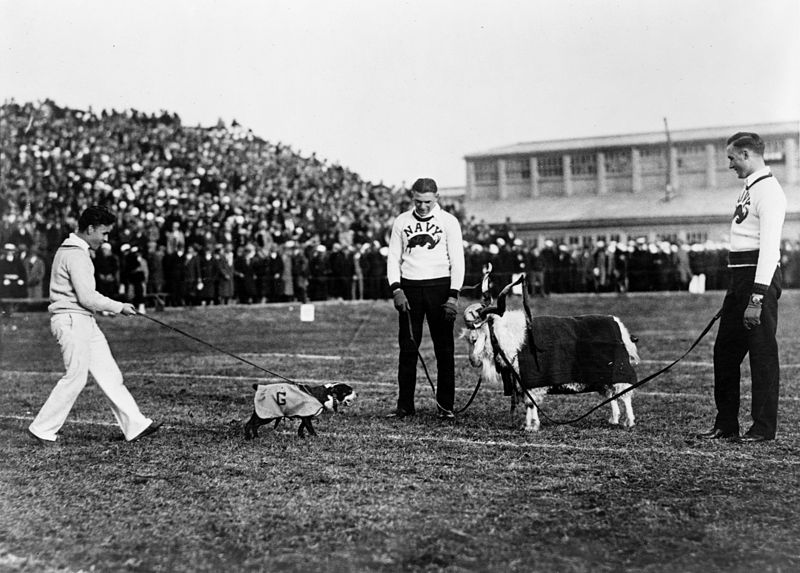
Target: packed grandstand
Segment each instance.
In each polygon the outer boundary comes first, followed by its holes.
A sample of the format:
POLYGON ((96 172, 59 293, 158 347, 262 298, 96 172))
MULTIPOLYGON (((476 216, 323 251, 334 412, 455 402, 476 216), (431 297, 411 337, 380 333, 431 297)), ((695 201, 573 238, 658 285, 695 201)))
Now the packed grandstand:
MULTIPOLYGON (((236 122, 208 127, 183 125, 178 114, 82 110, 59 107, 55 102, 17 103, 11 100, 0 107, 0 244, 4 245, 0 268, 0 298, 46 298, 49 266, 57 246, 75 227, 78 214, 91 203, 107 206, 118 215, 109 241, 94 256, 99 291, 143 306, 158 301, 170 306, 340 299, 380 299, 389 297, 386 275, 386 246, 394 215, 411 206, 407 189, 363 180, 357 173, 312 154, 305 156, 286 144, 268 142, 236 122)), ((442 205, 462 221, 467 259, 466 285, 478 284, 484 264, 493 262, 496 289, 509 281, 514 273, 527 273, 532 294, 686 290, 693 278, 702 276, 705 289, 724 288, 723 275, 727 254, 724 246, 648 243, 643 238, 623 244, 598 242, 591 245, 526 245, 515 236, 513 225, 491 227, 461 211, 456 204, 442 205)), ((798 285, 798 246, 786 243, 782 263, 787 286, 798 285)))

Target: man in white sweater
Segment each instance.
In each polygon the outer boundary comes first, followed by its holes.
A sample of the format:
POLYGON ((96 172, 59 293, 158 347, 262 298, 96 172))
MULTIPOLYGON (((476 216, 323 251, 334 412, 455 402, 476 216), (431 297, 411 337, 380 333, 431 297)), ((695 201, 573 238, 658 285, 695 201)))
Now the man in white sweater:
POLYGON ((780 370, 776 335, 778 312, 778 300, 781 294, 780 247, 786 208, 786 197, 780 185, 764 161, 764 142, 756 133, 740 132, 730 137, 726 143, 729 166, 745 184, 738 198, 731 226, 729 265, 730 282, 723 304, 721 319, 714 349, 715 400, 717 415, 712 430, 696 435, 702 439, 733 438, 742 443, 762 442, 776 438, 780 370), (743 436, 739 436, 738 414, 740 403, 740 365, 749 352, 752 383, 752 426, 743 436))
POLYGON ((100 294, 96 289, 93 264, 88 250, 97 250, 108 238, 108 234, 116 220, 114 215, 105 208, 94 206, 88 208, 80 215, 77 231, 64 240, 54 257, 50 282, 50 294, 51 332, 58 341, 67 372, 55 386, 27 431, 42 445, 53 445, 75 401, 86 384, 90 372, 111 403, 111 409, 127 441, 132 441, 153 433, 160 427, 141 413, 138 406, 123 382, 123 378, 105 337, 96 323, 94 313, 101 312, 129 316, 137 314, 132 304, 115 301, 100 294))
POLYGON ((439 416, 445 419, 453 419, 454 387, 454 321, 458 312, 457 299, 463 285, 465 265, 461 228, 457 219, 438 205, 438 187, 433 179, 423 178, 417 180, 412 187, 413 208, 396 217, 392 229, 387 260, 387 274, 395 306, 399 313, 399 360, 398 377, 399 391, 396 409, 392 415, 400 418, 415 414, 414 399, 418 350, 422 335, 423 322, 427 320, 437 362, 437 400, 439 416))

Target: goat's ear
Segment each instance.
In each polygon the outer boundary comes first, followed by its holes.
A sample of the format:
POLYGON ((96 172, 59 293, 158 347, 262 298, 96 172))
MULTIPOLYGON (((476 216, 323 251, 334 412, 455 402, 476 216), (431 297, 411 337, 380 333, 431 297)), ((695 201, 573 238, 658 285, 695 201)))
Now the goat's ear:
POLYGON ((253 389, 256 390, 258 389, 258 384, 256 383, 255 382, 252 386, 253 389))

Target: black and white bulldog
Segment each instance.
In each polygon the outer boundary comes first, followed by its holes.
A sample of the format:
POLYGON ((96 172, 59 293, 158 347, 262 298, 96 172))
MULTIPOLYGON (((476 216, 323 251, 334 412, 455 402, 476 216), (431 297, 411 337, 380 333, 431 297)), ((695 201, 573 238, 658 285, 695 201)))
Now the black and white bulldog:
POLYGON ((275 428, 283 418, 300 418, 301 422, 298 431, 298 436, 304 438, 306 429, 311 436, 317 435, 311 420, 325 410, 337 412, 339 405, 348 406, 357 396, 352 387, 343 383, 319 385, 299 385, 288 383, 275 383, 273 384, 254 384, 253 387, 256 391, 254 398, 254 411, 244 428, 245 439, 249 440, 258 436, 258 427, 275 420, 275 428))

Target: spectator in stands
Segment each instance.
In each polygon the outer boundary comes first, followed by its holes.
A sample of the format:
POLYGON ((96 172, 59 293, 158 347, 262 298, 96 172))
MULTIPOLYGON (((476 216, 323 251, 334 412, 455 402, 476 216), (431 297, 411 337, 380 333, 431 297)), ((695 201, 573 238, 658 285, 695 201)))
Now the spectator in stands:
POLYGON ((302 247, 295 245, 292 251, 292 275, 294 295, 296 300, 302 303, 308 303, 309 268, 309 263, 302 247))
POLYGON ((120 275, 120 267, 118 258, 112 251, 112 247, 110 243, 104 242, 98 250, 94 261, 96 284, 97 291, 108 298, 119 299, 120 275))
POLYGON ((3 250, 3 255, 0 261, 0 298, 27 298, 26 276, 24 265, 18 258, 16 245, 12 243, 5 243, 3 250))
POLYGON ((218 284, 218 263, 215 259, 214 254, 211 250, 205 250, 198 256, 198 266, 199 272, 197 298, 200 305, 205 306, 214 305, 218 284))
POLYGON ((289 301, 294 300, 294 284, 292 262, 292 241, 288 241, 277 247, 278 256, 280 257, 282 268, 279 287, 280 291, 280 295, 279 300, 284 301, 289 301))
POLYGON ((39 250, 37 246, 32 246, 29 254, 23 262, 26 277, 27 295, 29 299, 38 299, 44 297, 44 280, 46 273, 45 263, 39 254, 39 250))
POLYGON ((217 280, 216 285, 215 299, 218 304, 228 305, 234 295, 234 261, 233 244, 229 242, 223 246, 218 244, 215 248, 215 259, 217 280))
POLYGON ((170 253, 165 253, 163 261, 164 272, 167 297, 167 305, 172 306, 182 306, 184 303, 184 271, 182 262, 185 253, 181 250, 170 253))
POLYGON ((283 260, 278 251, 277 246, 273 243, 271 249, 262 249, 263 257, 262 261, 263 269, 262 298, 262 302, 277 302, 283 299, 283 270, 284 272, 283 260))
POLYGON ((182 281, 181 299, 185 305, 194 306, 198 305, 200 301, 199 294, 203 286, 198 257, 196 248, 193 244, 189 244, 183 257, 180 262, 183 283, 182 281))
POLYGON ((145 313, 145 298, 147 285, 149 278, 149 270, 146 258, 140 250, 138 245, 133 245, 128 253, 126 266, 129 283, 130 293, 130 300, 139 313, 145 313))
POLYGON ((677 245, 673 245, 674 260, 676 276, 676 285, 678 290, 687 290, 692 277, 692 273, 689 258, 689 248, 682 241, 677 245))
POLYGON ((326 246, 320 244, 314 248, 309 259, 309 298, 313 301, 327 300, 329 294, 329 283, 331 272, 328 252, 326 246))
POLYGON ((358 248, 355 248, 353 252, 353 268, 354 276, 352 290, 352 298, 355 300, 364 300, 364 277, 363 268, 361 262, 362 254, 365 249, 366 245, 363 245, 358 248))
POLYGON ((165 245, 160 244, 153 240, 148 241, 147 258, 147 263, 149 271, 149 277, 147 287, 147 291, 152 294, 161 296, 165 288, 164 260, 166 253, 165 245))
POLYGON ((171 228, 166 235, 166 254, 171 254, 185 251, 186 245, 186 239, 185 235, 181 229, 181 225, 180 221, 176 220, 171 223, 171 228))
POLYGON ((239 280, 239 291, 238 296, 240 302, 247 304, 258 302, 258 261, 256 257, 255 244, 249 243, 244 248, 243 252, 237 259, 235 263, 235 275, 239 280))

